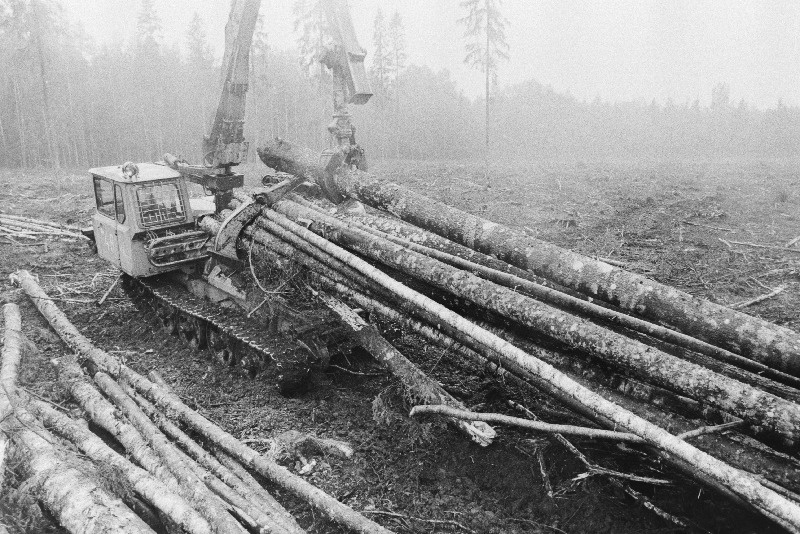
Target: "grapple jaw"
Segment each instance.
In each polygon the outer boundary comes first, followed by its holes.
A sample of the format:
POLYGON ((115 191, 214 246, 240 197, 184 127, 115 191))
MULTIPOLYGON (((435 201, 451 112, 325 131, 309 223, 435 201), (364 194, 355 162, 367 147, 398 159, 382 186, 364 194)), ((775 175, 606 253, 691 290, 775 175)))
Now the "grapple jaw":
POLYGON ((243 202, 222 222, 221 226, 214 239, 213 252, 217 255, 234 260, 238 259, 236 247, 236 241, 245 227, 254 221, 264 206, 270 206, 304 182, 304 178, 294 177, 269 187, 260 188, 252 192, 252 198, 243 202))

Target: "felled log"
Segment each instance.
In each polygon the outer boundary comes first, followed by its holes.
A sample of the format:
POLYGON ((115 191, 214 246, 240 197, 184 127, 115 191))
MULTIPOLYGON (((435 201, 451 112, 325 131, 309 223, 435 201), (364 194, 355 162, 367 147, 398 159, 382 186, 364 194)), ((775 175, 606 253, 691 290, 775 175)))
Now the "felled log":
MULTIPOLYGON (((465 409, 464 405, 449 394, 436 382, 427 376, 384 338, 374 326, 367 323, 343 303, 324 294, 318 294, 318 297, 350 327, 362 347, 366 350, 380 363, 390 370, 404 385, 410 395, 415 397, 415 402, 425 404, 443 404, 460 409, 465 409)), ((462 419, 455 421, 456 426, 477 443, 483 446, 490 445, 497 433, 487 424, 479 421, 473 422, 462 419)))
POLYGON ((704 474, 715 479, 758 508, 764 514, 788 528, 796 530, 800 529, 800 507, 771 490, 766 488, 753 478, 702 452, 658 427, 619 407, 581 386, 551 366, 530 356, 508 343, 471 323, 450 310, 420 294, 414 292, 353 255, 275 212, 265 211, 263 215, 339 259, 394 293, 399 297, 435 314, 445 323, 495 351, 503 357, 548 382, 563 393, 643 438, 650 444, 686 462, 704 474))
POLYGON ((264 532, 280 532, 298 534, 304 532, 297 524, 294 518, 272 497, 265 498, 254 495, 252 491, 242 479, 221 463, 209 452, 204 449, 189 436, 150 403, 139 395, 129 386, 123 385, 124 392, 136 402, 139 407, 158 427, 167 436, 177 443, 190 458, 208 471, 238 494, 246 503, 224 497, 230 503, 244 510, 264 532))
MULTIPOLYGON (((800 438, 800 406, 666 353, 525 296, 512 290, 445 265, 438 261, 395 244, 350 227, 340 221, 290 201, 281 201, 272 206, 274 210, 294 220, 300 219, 315 221, 309 228, 343 246, 422 280, 442 290, 450 292, 529 327, 542 335, 548 336, 629 371, 647 380, 692 398, 698 399, 783 435, 794 441, 800 438)), ((264 210, 262 215, 280 224, 271 210, 264 210)))
MULTIPOLYGON (((246 236, 276 255, 268 269, 280 264, 280 257, 306 265, 311 283, 323 290, 332 292, 375 315, 404 326, 443 348, 465 356, 491 373, 497 374, 502 381, 510 381, 522 389, 535 386, 584 416, 614 430, 620 428, 618 424, 581 404, 540 378, 519 367, 515 367, 507 360, 500 365, 492 362, 503 362, 502 358, 491 351, 482 356, 468 348, 470 339, 464 338, 456 341, 438 330, 396 311, 403 303, 394 302, 391 308, 363 294, 364 288, 358 274, 345 266, 344 275, 334 269, 342 269, 344 263, 328 262, 324 254, 317 254, 314 258, 280 240, 265 234, 263 230, 248 229, 246 236), (505 367, 511 367, 518 375, 510 373, 505 367)), ((780 454, 752 439, 741 435, 721 435, 696 439, 698 447, 741 469, 751 472, 761 483, 793 500, 794 493, 784 488, 800 492, 800 465, 790 457, 780 454)), ((659 425, 668 424, 671 432, 684 432, 697 428, 697 423, 669 413, 651 403, 651 399, 640 401, 599 385, 578 375, 570 376, 616 403, 659 425)), ((697 471, 691 464, 655 449, 656 454, 684 474, 719 492, 743 507, 754 507, 714 479, 697 471)), ((538 350, 537 355, 546 355, 546 351, 538 350)), ((253 258, 264 258, 262 254, 254 254, 253 258)), ((476 348, 484 350, 479 343, 476 348)), ((559 358, 549 358, 555 362, 559 358)))
POLYGON ((173 474, 184 491, 192 496, 193 503, 209 522, 216 532, 223 533, 246 532, 242 528, 217 501, 204 483, 205 479, 199 477, 191 462, 186 462, 173 443, 168 440, 141 410, 136 404, 109 375, 103 372, 97 372, 94 376, 94 381, 99 387, 114 403, 145 439, 161 458, 173 474))
MULTIPOLYGON (((790 395, 799 396, 800 379, 756 361, 679 332, 618 311, 607 305, 602 306, 558 289, 551 288, 517 270, 512 270, 510 265, 467 249, 474 254, 467 259, 464 254, 455 255, 448 251, 461 246, 400 221, 374 216, 358 216, 354 217, 339 215, 337 217, 359 229, 364 230, 448 264, 470 272, 480 277, 521 292, 567 311, 627 328, 697 353, 688 357, 695 362, 747 383, 749 379, 766 378, 792 386, 792 389, 774 387, 768 382, 756 383, 760 388, 786 398, 790 395), (748 370, 758 375, 739 373, 734 368, 714 364, 713 359, 748 370), (484 261, 477 256, 484 256, 484 261), (496 264, 508 266, 503 268, 496 264)), ((321 208, 297 195, 290 195, 292 200, 302 205, 319 211, 321 208)))
MULTIPOLYGON (((265 247, 253 254, 254 261, 272 261, 262 268, 267 269, 283 266, 281 257, 308 267, 309 281, 321 289, 332 292, 360 307, 387 320, 399 323, 445 349, 461 353, 500 377, 501 381, 511 381, 519 387, 530 387, 534 385, 578 412, 612 429, 617 428, 617 423, 601 416, 562 393, 540 378, 506 362, 500 366, 492 361, 498 361, 498 356, 490 352, 486 358, 469 349, 471 338, 461 337, 456 341, 435 328, 425 325, 403 313, 398 313, 397 309, 406 309, 405 303, 396 301, 389 307, 364 294, 366 290, 365 277, 317 249, 314 258, 300 250, 260 229, 248 228, 244 239, 252 239, 255 246, 265 247), (514 369, 525 381, 508 372, 503 366, 514 369), (277 254, 273 259, 267 253, 277 254)), ((673 431, 685 432, 697 427, 696 423, 665 411, 660 405, 667 405, 669 399, 663 398, 663 392, 654 397, 652 391, 641 396, 641 386, 620 388, 629 378, 608 376, 608 387, 599 385, 595 380, 606 376, 597 374, 596 368, 589 369, 582 364, 573 370, 578 361, 527 343, 523 348, 559 368, 588 387, 654 423, 662 425, 667 421, 673 431)), ((800 492, 800 465, 792 465, 793 460, 745 436, 731 435, 698 440, 698 447, 739 468, 766 475, 765 483, 773 482, 800 492)), ((669 455, 663 455, 664 460, 675 465, 681 471, 735 500, 738 498, 723 486, 669 455)), ((260 218, 257 225, 272 229, 276 227, 260 218)), ((444 327, 433 317, 432 322, 439 328, 444 327)), ((476 349, 480 350, 485 347, 477 344, 476 349)), ((695 408, 694 416, 701 415, 695 408)))
POLYGON ((141 466, 163 482, 174 491, 179 492, 208 522, 214 532, 226 532, 224 528, 229 528, 231 532, 238 532, 242 529, 204 488, 198 488, 198 483, 191 480, 186 472, 186 468, 181 462, 176 468, 177 461, 174 454, 163 457, 152 447, 153 441, 148 439, 133 425, 120 417, 117 408, 104 398, 87 379, 74 359, 66 358, 58 362, 59 381, 63 383, 74 399, 86 412, 93 422, 113 436, 141 466))
POLYGON ((122 501, 105 490, 88 473, 93 469, 69 451, 61 450, 54 445, 57 441, 25 407, 16 391, 16 378, 21 356, 22 337, 19 310, 15 304, 5 304, 4 309, 5 327, 0 374, 2 378, 2 393, 0 397, 0 412, 3 416, 0 430, 10 436, 13 455, 25 480, 25 485, 66 530, 72 533, 87 533, 108 534, 116 532, 153 533, 147 524, 124 505, 122 501))
POLYGON ((80 227, 63 223, 31 218, 4 213, 0 213, 0 219, 11 220, 20 222, 24 222, 36 225, 45 226, 50 226, 56 228, 67 230, 78 233, 82 231, 80 227))
POLYGON ((356 199, 376 208, 384 209, 404 220, 473 249, 496 257, 518 267, 529 270, 554 282, 616 305, 623 309, 791 374, 800 377, 800 334, 791 330, 693 296, 642 276, 537 239, 513 229, 467 213, 392 183, 382 181, 368 173, 343 167, 334 172, 327 172, 319 166, 317 156, 311 151, 301 149, 281 140, 276 140, 257 150, 262 161, 270 167, 316 181, 328 191, 333 190, 342 196, 356 199))
MULTIPOLYGON (((322 276, 316 276, 322 288, 335 292, 370 312, 402 326, 442 348, 464 356, 490 373, 497 374, 502 381, 509 381, 521 389, 534 387, 555 398, 563 404, 589 420, 613 430, 623 428, 613 421, 593 411, 556 389, 549 383, 517 366, 509 365, 508 361, 499 365, 493 362, 502 362, 502 358, 479 344, 471 344, 469 338, 460 336, 457 340, 444 333, 409 316, 364 295, 358 290, 333 281, 322 276), (480 354, 469 347, 473 345, 480 354)), ((800 492, 800 462, 789 456, 779 453, 748 437, 738 434, 699 437, 695 442, 698 448, 738 468, 754 474, 764 484, 785 496, 787 487, 792 493, 800 492)), ((683 434, 697 428, 697 423, 675 414, 667 412, 662 408, 647 401, 638 400, 612 388, 606 387, 582 376, 567 372, 570 377, 615 403, 660 426, 666 425, 670 432, 683 434)), ((690 465, 655 448, 654 452, 685 475, 721 493, 742 506, 751 506, 714 479, 699 472, 690 465)), ((546 349, 540 349, 535 354, 542 356, 546 349)))
POLYGON ((209 524, 186 500, 145 470, 135 465, 112 449, 85 427, 43 402, 37 400, 31 404, 33 413, 43 421, 51 430, 72 442, 95 463, 113 468, 122 475, 138 495, 185 532, 192 534, 204 534, 212 532, 209 524))
POLYGON ((644 443, 642 439, 633 434, 571 425, 551 424, 508 416, 501 414, 488 414, 456 409, 443 405, 419 405, 413 407, 409 414, 410 417, 426 414, 439 414, 456 418, 480 420, 520 427, 538 432, 554 434, 556 433, 595 439, 606 439, 610 440, 637 443, 644 443))
POLYGON ((356 532, 367 534, 391 534, 389 530, 368 519, 283 467, 267 459, 184 404, 180 398, 135 372, 107 353, 96 347, 74 327, 27 271, 19 271, 13 276, 64 343, 90 361, 100 370, 117 379, 128 383, 160 409, 172 414, 210 442, 232 456, 243 465, 307 502, 332 521, 356 532))
MULTIPOLYGON (((361 224, 359 218, 345 217, 340 214, 336 217, 358 229, 363 230, 450 265, 465 270, 485 279, 526 294, 561 309, 610 324, 624 327, 645 335, 640 340, 648 344, 648 336, 683 348, 682 357, 724 375, 796 403, 800 402, 800 379, 739 355, 678 332, 576 297, 540 284, 528 278, 521 278, 518 273, 498 269, 487 265, 485 261, 477 263, 441 250, 443 238, 436 236, 433 244, 438 248, 430 248, 417 242, 431 240, 432 235, 420 229, 413 230, 410 225, 386 218, 371 217, 372 225, 361 224), (398 237, 382 230, 400 230, 405 237, 398 237)), ((289 195, 292 201, 329 216, 321 207, 296 195, 289 195)), ((459 246, 450 241, 451 246, 446 249, 459 246)))
MULTIPOLYGON (((357 293, 366 291, 390 300, 391 296, 344 264, 317 249, 313 257, 306 253, 309 244, 292 240, 290 244, 270 235, 259 229, 248 229, 245 233, 245 238, 254 240, 252 245, 245 244, 245 248, 252 246, 257 248, 252 256, 258 267, 262 259, 269 263, 263 269, 272 269, 275 265, 280 266, 280 260, 269 256, 270 252, 308 268, 308 275, 313 283, 319 283, 326 290, 335 292, 345 299, 350 299, 357 293), (297 243, 307 245, 303 250, 293 248, 297 243), (343 284, 343 290, 334 283, 343 284), (319 274, 325 278, 320 280, 319 274)), ((676 395, 659 388, 638 383, 633 390, 637 392, 647 389, 650 393, 646 400, 669 404, 676 395)), ((547 358, 553 353, 533 353, 538 357, 545 355, 544 360, 562 370, 577 366, 588 367, 585 363, 568 357, 547 358)), ((680 409, 698 412, 698 403, 682 397, 679 401, 680 409), (695 403, 691 406, 686 405, 691 402, 695 403)), ((259 220, 257 224, 274 231, 283 238, 287 237, 284 230, 267 221, 259 220)), ((392 305, 397 309, 402 309, 412 314, 420 314, 420 310, 416 310, 403 301, 392 301, 392 305)), ((617 383, 632 383, 633 379, 614 374, 607 378, 617 383)), ((433 324, 437 324, 437 317, 423 317, 433 324)), ((590 372, 596 374, 597 370, 593 367, 590 372)), ((363 303, 359 301, 357 305, 363 307, 363 303)), ((587 372, 584 368, 580 372, 587 372)))

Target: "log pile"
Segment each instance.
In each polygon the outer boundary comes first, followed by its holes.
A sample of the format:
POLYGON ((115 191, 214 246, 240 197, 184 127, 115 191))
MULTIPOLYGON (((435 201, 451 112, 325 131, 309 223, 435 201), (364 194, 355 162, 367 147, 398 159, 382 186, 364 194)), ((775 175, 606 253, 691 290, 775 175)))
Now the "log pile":
POLYGON ((79 227, 43 220, 8 214, 0 213, 0 237, 13 240, 20 239, 37 241, 43 238, 53 237, 56 238, 63 238, 86 239, 79 227))
MULTIPOLYGON (((764 515, 793 532, 800 532, 800 463, 796 459, 800 438, 800 333, 693 296, 628 271, 533 238, 524 233, 463 212, 365 172, 335 165, 319 166, 317 155, 278 139, 258 151, 263 162, 278 171, 294 174, 317 186, 305 188, 303 196, 293 193, 279 200, 266 202, 257 219, 243 231, 238 247, 252 262, 257 273, 291 261, 306 268, 309 282, 328 304, 334 299, 415 332, 433 344, 448 347, 499 376, 550 395, 579 415, 587 426, 606 427, 597 439, 628 439, 681 472, 764 515)), ((503 417, 466 413, 456 400, 444 402, 421 398, 418 404, 442 405, 416 411, 445 415, 461 425, 503 421, 503 417)), ((399 369, 394 371, 409 388, 425 389, 425 378, 399 369)), ((379 359, 384 346, 361 342, 379 359)), ((203 225, 213 235, 219 225, 208 219, 203 225)))
POLYGON ((23 338, 18 306, 8 303, 4 309, 4 339, 0 372, 0 430, 5 441, 0 442, 0 452, 8 451, 21 467, 26 487, 67 531, 85 533, 135 532, 227 533, 246 532, 291 534, 304 532, 292 515, 256 480, 257 476, 309 503, 313 508, 334 523, 356 533, 385 534, 391 532, 358 513, 271 459, 263 456, 184 404, 161 380, 151 381, 95 346, 74 327, 28 272, 19 270, 13 277, 75 356, 55 360, 60 382, 92 426, 16 388, 16 378, 22 354, 23 338))

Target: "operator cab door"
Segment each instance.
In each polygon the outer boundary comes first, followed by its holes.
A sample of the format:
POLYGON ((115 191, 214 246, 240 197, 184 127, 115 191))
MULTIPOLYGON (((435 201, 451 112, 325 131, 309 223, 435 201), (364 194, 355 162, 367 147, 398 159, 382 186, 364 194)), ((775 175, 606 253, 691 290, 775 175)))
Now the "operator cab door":
POLYGON ((93 176, 97 210, 92 219, 98 255, 102 258, 116 266, 121 268, 119 235, 120 225, 125 222, 125 213, 122 189, 119 185, 112 181, 98 176, 93 176))

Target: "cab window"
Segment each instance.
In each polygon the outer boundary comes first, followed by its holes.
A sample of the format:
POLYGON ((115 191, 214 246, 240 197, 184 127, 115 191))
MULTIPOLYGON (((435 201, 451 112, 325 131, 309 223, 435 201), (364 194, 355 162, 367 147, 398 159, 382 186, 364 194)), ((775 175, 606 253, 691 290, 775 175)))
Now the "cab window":
POLYGON ((122 188, 118 185, 115 184, 114 189, 116 212, 116 218, 117 222, 121 224, 124 223, 126 218, 125 213, 122 188))
POLYGON ((180 190, 176 182, 154 182, 137 187, 136 192, 140 220, 143 226, 154 226, 167 223, 180 222, 186 220, 186 212, 180 190))
POLYGON ((98 177, 94 177, 94 186, 96 201, 97 211, 111 218, 115 218, 115 201, 113 184, 109 181, 98 177))

